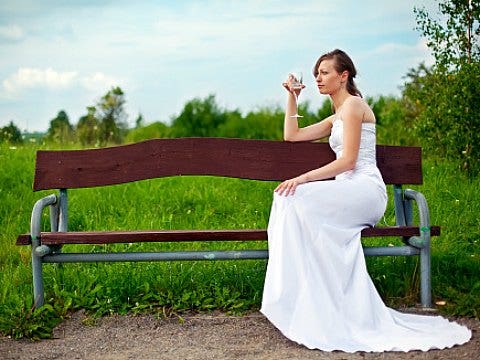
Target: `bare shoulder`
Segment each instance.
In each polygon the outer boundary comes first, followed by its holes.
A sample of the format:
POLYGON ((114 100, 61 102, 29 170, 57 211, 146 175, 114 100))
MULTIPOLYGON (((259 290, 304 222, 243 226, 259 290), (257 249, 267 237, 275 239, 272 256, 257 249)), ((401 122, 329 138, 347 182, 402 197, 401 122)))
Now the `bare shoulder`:
POLYGON ((365 107, 366 103, 362 98, 355 96, 351 96, 346 99, 342 105, 342 117, 346 118, 355 119, 362 119, 362 115, 365 111, 365 107))
POLYGON ((349 96, 345 101, 343 105, 344 111, 348 117, 357 119, 363 122, 375 122, 375 117, 369 105, 363 98, 356 96, 349 96))
POLYGON ((369 106, 367 102, 362 98, 358 96, 349 96, 345 101, 343 105, 343 107, 351 111, 352 110, 364 110, 366 106, 368 108, 370 107, 369 106))

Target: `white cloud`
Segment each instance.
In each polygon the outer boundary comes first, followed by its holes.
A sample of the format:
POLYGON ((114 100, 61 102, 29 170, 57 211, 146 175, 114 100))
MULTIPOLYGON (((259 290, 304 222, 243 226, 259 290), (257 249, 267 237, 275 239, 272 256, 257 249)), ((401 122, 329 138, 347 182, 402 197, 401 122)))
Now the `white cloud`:
POLYGON ((420 38, 415 44, 406 44, 390 42, 382 44, 368 53, 369 56, 373 56, 381 58, 392 57, 393 53, 397 62, 405 62, 413 66, 417 65, 421 62, 425 62, 426 66, 434 65, 434 59, 429 49, 426 44, 426 40, 424 38, 420 38))
POLYGON ((50 68, 45 69, 31 68, 20 68, 13 74, 3 81, 3 89, 9 94, 13 95, 25 89, 38 88, 45 87, 49 89, 62 89, 71 85, 77 76, 77 72, 58 72, 50 68))
POLYGON ((90 75, 81 76, 75 71, 60 72, 50 68, 45 69, 33 68, 19 68, 16 72, 12 74, 2 82, 3 88, 3 96, 11 98, 21 94, 26 90, 35 89, 62 90, 79 86, 88 91, 96 93, 104 91, 110 87, 119 85, 125 81, 107 75, 101 72, 96 72, 90 75))
POLYGON ((97 92, 102 91, 111 87, 120 85, 123 81, 107 75, 101 72, 97 72, 89 76, 81 77, 80 81, 81 85, 86 89, 92 92, 97 92))
POLYGON ((20 26, 16 25, 9 25, 5 26, 0 26, 0 40, 15 41, 21 40, 24 37, 25 33, 23 29, 20 26))

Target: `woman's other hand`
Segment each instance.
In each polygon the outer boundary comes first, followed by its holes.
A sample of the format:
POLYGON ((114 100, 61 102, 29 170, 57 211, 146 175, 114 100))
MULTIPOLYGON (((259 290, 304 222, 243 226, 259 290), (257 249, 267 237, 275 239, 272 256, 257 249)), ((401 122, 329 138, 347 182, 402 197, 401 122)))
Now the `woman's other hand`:
POLYGON ((296 189, 298 185, 302 184, 307 182, 306 177, 302 175, 291 179, 286 180, 281 183, 276 187, 274 191, 279 195, 281 195, 285 196, 294 195, 296 189))

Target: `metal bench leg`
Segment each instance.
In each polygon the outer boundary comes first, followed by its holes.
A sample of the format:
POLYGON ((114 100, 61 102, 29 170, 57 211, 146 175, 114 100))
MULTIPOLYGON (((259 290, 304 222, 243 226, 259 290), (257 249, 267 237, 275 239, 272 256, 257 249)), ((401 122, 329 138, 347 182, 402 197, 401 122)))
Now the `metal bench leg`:
POLYGON ((41 224, 41 220, 43 209, 48 206, 53 205, 57 203, 57 196, 53 194, 45 197, 37 201, 34 206, 32 211, 31 220, 32 255, 32 272, 33 280, 34 302, 33 307, 41 307, 44 303, 44 287, 42 266, 43 262, 42 258, 44 254, 40 251, 41 245, 40 240, 41 224))
POLYGON ((430 248, 430 243, 421 249, 420 254, 420 283, 421 299, 421 303, 422 307, 428 308, 432 307, 431 296, 431 271, 430 248))
POLYGON ((409 241, 409 243, 416 247, 420 248, 420 285, 421 305, 425 308, 432 308, 431 295, 431 268, 430 245, 431 241, 430 230, 430 219, 428 207, 425 197, 422 193, 410 189, 406 189, 404 194, 406 199, 405 204, 409 224, 411 222, 412 212, 410 200, 416 201, 418 208, 420 227, 420 237, 412 237, 409 241))
POLYGON ((33 281, 34 303, 35 308, 43 306, 44 302, 44 291, 42 261, 42 256, 37 255, 35 249, 40 245, 38 238, 32 239, 32 271, 33 281))

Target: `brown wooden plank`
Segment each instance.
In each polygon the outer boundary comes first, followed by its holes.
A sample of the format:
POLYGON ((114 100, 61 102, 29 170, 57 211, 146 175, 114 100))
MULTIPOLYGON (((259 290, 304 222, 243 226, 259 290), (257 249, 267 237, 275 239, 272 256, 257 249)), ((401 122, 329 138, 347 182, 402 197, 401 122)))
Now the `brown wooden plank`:
MULTIPOLYGON (((156 139, 128 145, 98 149, 57 151, 38 151, 33 189, 37 190, 102 186, 161 177, 180 175, 211 175, 260 180, 282 180, 296 176, 304 172, 321 166, 333 160, 334 154, 327 143, 295 143, 279 141, 214 138, 179 138, 177 139, 156 139)), ((422 184, 421 149, 417 147, 403 147, 381 145, 377 147, 377 162, 387 184, 422 184)))
MULTIPOLYGON (((248 230, 182 230, 160 231, 126 231, 104 232, 61 232, 53 233, 47 232, 41 233, 41 243, 48 245, 79 244, 103 244, 145 242, 177 242, 200 241, 246 241, 267 240, 267 230, 258 229, 248 230)), ((407 227, 381 227, 367 228, 362 231, 362 237, 415 236, 419 236, 419 231, 418 227, 411 226, 407 227)), ((17 245, 27 245, 31 243, 29 233, 18 236, 17 245)), ((440 227, 436 226, 431 226, 431 236, 440 236, 440 227)))
POLYGON ((31 239, 30 234, 22 234, 18 236, 16 241, 16 245, 30 245, 31 243, 31 239))
MULTIPOLYGON (((400 236, 404 236, 408 237, 413 236, 419 236, 420 234, 418 226, 408 226, 400 227, 396 226, 384 227, 379 227, 367 228, 362 231, 362 237, 377 237, 400 236)), ((440 236, 440 226, 431 226, 430 231, 431 236, 440 236)))
POLYGON ((423 184, 422 167, 422 151, 420 147, 407 147, 397 146, 377 145, 376 150, 377 165, 381 171, 383 179, 386 184, 423 184))

